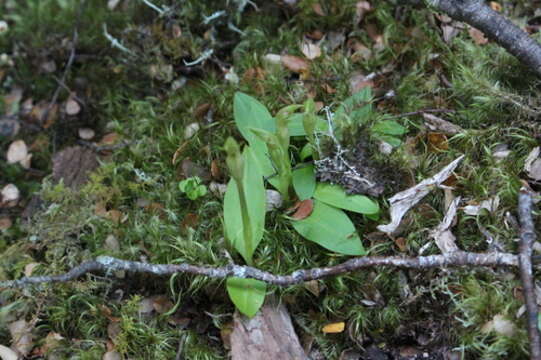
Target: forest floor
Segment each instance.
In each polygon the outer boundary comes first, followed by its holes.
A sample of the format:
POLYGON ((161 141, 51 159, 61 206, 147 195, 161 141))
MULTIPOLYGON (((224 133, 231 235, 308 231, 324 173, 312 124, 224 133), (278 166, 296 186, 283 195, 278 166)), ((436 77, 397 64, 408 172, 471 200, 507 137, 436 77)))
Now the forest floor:
MULTIPOLYGON (((198 175, 206 186, 229 181, 223 145, 229 135, 243 142, 233 120, 233 99, 237 90, 253 96, 274 114, 286 105, 301 104, 311 97, 317 106, 335 110, 346 98, 368 87, 373 95, 374 115, 344 138, 343 148, 351 152, 361 146, 378 172, 382 193, 371 197, 381 208, 379 219, 353 215, 353 221, 368 254, 414 256, 440 253, 430 233, 442 220, 450 198, 462 198, 453 230, 459 249, 475 252, 502 251, 517 253, 517 193, 524 180, 538 191, 541 170, 524 166, 540 139, 541 89, 539 78, 504 50, 477 31, 423 7, 403 6, 400 1, 302 0, 291 6, 279 1, 119 0, 115 1, 9 0, 0 3, 0 189, 0 280, 61 273, 100 254, 145 262, 226 265, 222 197, 210 191, 192 201, 179 188, 180 181, 198 175), (461 155, 466 156, 446 183, 448 190, 435 189, 408 213, 392 237, 377 230, 377 225, 389 223, 389 197, 432 176, 461 155), (405 129, 391 139, 374 134, 375 123, 392 119, 405 129), (452 131, 431 125, 430 115, 456 125, 452 131)), ((529 351, 519 274, 511 269, 434 269, 421 271, 378 267, 289 287, 267 287, 288 309, 303 346, 313 359, 383 359, 392 352, 399 359, 415 359, 429 353, 435 359, 524 359, 529 351), (326 325, 343 323, 345 330, 332 333, 322 330, 326 325)), ((222 359, 228 356, 234 306, 228 298, 224 280, 181 274, 169 278, 122 273, 87 275, 75 281, 15 289, 0 289, 0 344, 13 347, 30 358, 65 359, 102 359, 106 353, 125 359, 222 359)), ((254 267, 284 275, 298 269, 338 264, 348 259, 306 240, 292 230, 284 212, 292 203, 267 213, 265 235, 254 255, 254 267)), ((541 1, 505 1, 490 4, 540 40, 541 1)))

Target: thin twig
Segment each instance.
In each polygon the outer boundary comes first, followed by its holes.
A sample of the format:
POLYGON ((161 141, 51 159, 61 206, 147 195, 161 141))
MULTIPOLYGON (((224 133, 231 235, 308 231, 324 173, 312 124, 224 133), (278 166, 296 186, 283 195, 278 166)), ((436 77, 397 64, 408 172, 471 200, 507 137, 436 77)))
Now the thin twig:
POLYGON ((0 281, 0 288, 22 287, 34 284, 71 281, 87 273, 98 272, 103 272, 107 275, 120 270, 164 276, 180 273, 186 273, 214 278, 221 278, 234 277, 255 279, 279 286, 287 286, 351 272, 367 267, 384 266, 419 269, 466 266, 489 267, 509 266, 518 267, 518 256, 510 253, 472 253, 459 251, 442 255, 419 256, 414 258, 408 257, 384 257, 370 256, 354 258, 335 266, 298 270, 286 275, 278 275, 252 267, 231 264, 222 267, 200 266, 183 263, 179 264, 152 264, 134 261, 129 261, 107 256, 101 256, 92 261, 85 262, 64 274, 49 276, 26 277, 16 280, 0 281))
POLYGON ((395 115, 392 115, 393 118, 398 118, 412 116, 417 115, 421 115, 424 113, 452 113, 456 112, 455 110, 447 109, 423 109, 418 111, 403 113, 395 115))
POLYGON ((528 334, 530 341, 530 355, 532 360, 541 360, 541 345, 540 336, 538 328, 538 310, 535 292, 532 265, 532 246, 536 238, 534 223, 532 217, 532 213, 533 201, 531 193, 524 188, 522 188, 519 194, 519 201, 518 205, 520 224, 521 222, 520 241, 519 266, 527 313, 528 334))

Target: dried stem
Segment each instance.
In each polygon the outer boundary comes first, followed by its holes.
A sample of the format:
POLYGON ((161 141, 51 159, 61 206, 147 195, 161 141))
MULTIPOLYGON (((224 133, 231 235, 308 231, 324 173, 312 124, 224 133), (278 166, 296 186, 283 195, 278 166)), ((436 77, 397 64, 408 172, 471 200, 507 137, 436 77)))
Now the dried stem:
POLYGON ((532 246, 536 238, 534 223, 532 217, 532 213, 533 201, 531 193, 524 188, 522 188, 519 195, 519 202, 518 206, 520 222, 521 226, 520 237, 519 269, 522 283, 527 312, 528 333, 530 341, 530 354, 532 360, 541 360, 541 345, 540 336, 538 328, 538 310, 535 291, 532 267, 532 246))
POLYGON ((293 271, 290 275, 277 275, 248 266, 243 266, 231 264, 223 267, 200 266, 188 264, 152 264, 134 261, 128 261, 106 256, 101 256, 92 261, 85 262, 66 273, 52 276, 24 277, 20 279, 0 282, 0 288, 22 287, 34 284, 71 281, 87 273, 96 272, 103 272, 107 274, 120 270, 164 276, 179 273, 186 273, 207 276, 213 278, 226 278, 231 276, 257 279, 274 285, 287 286, 309 281, 351 272, 367 267, 384 266, 419 269, 466 266, 491 267, 505 266, 518 267, 518 256, 510 253, 472 253, 459 251, 442 255, 421 256, 413 258, 409 257, 382 257, 370 256, 354 258, 335 266, 293 271))

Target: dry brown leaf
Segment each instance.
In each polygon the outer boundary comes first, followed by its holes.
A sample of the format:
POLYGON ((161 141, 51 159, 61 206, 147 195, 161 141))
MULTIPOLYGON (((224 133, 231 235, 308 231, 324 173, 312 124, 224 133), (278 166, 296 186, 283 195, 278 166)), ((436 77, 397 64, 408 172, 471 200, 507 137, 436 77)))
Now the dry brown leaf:
POLYGON ((219 179, 221 176, 221 172, 218 164, 218 160, 216 159, 215 159, 211 161, 211 177, 214 179, 219 179))
POLYGON ((194 213, 187 213, 184 217, 181 223, 181 227, 184 229, 190 228, 194 228, 198 225, 199 221, 198 215, 194 213))
POLYGON ((309 69, 309 63, 304 59, 297 56, 289 55, 282 55, 281 57, 281 61, 284 66, 291 71, 298 73, 307 72, 309 69))
POLYGON ((220 336, 225 349, 229 350, 230 348, 231 350, 231 335, 233 331, 233 323, 229 323, 224 325, 220 331, 220 336))
POLYGON ((318 30, 315 30, 311 32, 306 34, 305 36, 311 39, 316 40, 320 40, 323 38, 324 34, 322 31, 318 30))
POLYGON ((0 231, 6 230, 10 228, 12 225, 13 224, 11 219, 8 217, 3 217, 1 218, 0 219, 0 231))
POLYGON ((9 147, 6 156, 8 164, 19 163, 25 160, 28 156, 28 148, 26 144, 23 140, 16 140, 11 143, 9 147))
POLYGON ((441 118, 431 114, 427 113, 423 113, 422 115, 425 121, 425 124, 430 130, 440 132, 449 135, 454 135, 459 133, 463 131, 461 127, 441 118))
POLYGON ((140 314, 145 314, 147 315, 153 312, 154 311, 153 300, 152 298, 143 298, 139 304, 139 310, 138 310, 140 314))
POLYGON ((371 10, 371 6, 369 2, 367 1, 358 1, 356 5, 355 23, 358 24, 364 19, 365 14, 369 12, 371 10))
POLYGON ((406 252, 407 250, 407 240, 403 237, 399 237, 394 240, 395 244, 399 249, 402 252, 406 252))
POLYGON ((431 132, 427 134, 427 137, 429 145, 429 150, 435 152, 444 151, 449 149, 449 146, 447 138, 443 133, 431 132))
POLYGON ((477 45, 483 45, 487 43, 488 43, 488 38, 485 37, 484 33, 477 29, 472 27, 469 28, 468 32, 470 36, 474 41, 477 45))
POLYGON ((108 336, 114 344, 116 339, 122 330, 120 322, 116 321, 112 321, 108 324, 107 328, 107 332, 108 336))
POLYGON ((320 3, 314 3, 312 6, 313 12, 320 16, 326 16, 325 12, 324 12, 322 7, 320 3))
POLYGON ((121 354, 116 351, 112 350, 113 351, 108 351, 103 355, 102 360, 122 360, 121 354))
POLYGON ((458 35, 460 31, 460 29, 459 29, 453 25, 449 24, 442 24, 441 27, 443 34, 443 39, 445 43, 450 43, 452 39, 458 35))
POLYGON ((304 287, 315 296, 318 297, 321 291, 319 284, 319 281, 315 280, 311 280, 311 281, 304 282, 304 287))
POLYGON ((373 87, 374 85, 374 75, 370 74, 369 75, 365 75, 359 72, 355 72, 357 73, 353 73, 349 80, 350 88, 350 94, 354 94, 366 87, 373 87))
POLYGON ((113 145, 118 142, 119 138, 119 134, 115 132, 111 132, 113 133, 109 133, 103 136, 99 143, 100 147, 101 146, 113 145))
POLYGON ((32 263, 26 264, 24 268, 24 273, 26 277, 30 277, 32 274, 35 268, 39 266, 41 264, 34 262, 32 263))
POLYGON ((33 341, 33 336, 31 332, 34 326, 22 318, 20 320, 10 323, 8 327, 12 339, 12 343, 11 348, 15 350, 24 356, 28 355, 34 346, 33 341))
POLYGON ((321 56, 321 49, 318 45, 311 43, 307 41, 303 41, 301 45, 301 51, 307 59, 312 60, 321 56))
POLYGON ((291 217, 296 220, 300 220, 304 219, 310 215, 312 213, 313 209, 313 200, 311 199, 307 199, 302 201, 301 201, 298 207, 295 212, 291 217))
POLYGON ((168 297, 164 295, 160 295, 153 297, 153 307, 156 312, 160 314, 166 313, 167 312, 173 308, 174 304, 170 301, 168 297))
POLYGON ((502 11, 502 5, 500 3, 493 1, 492 0, 489 4, 491 8, 495 11, 500 12, 502 11))
POLYGON ((340 333, 344 331, 345 327, 345 322, 334 322, 336 323, 331 323, 326 325, 322 328, 322 332, 325 333, 340 333))

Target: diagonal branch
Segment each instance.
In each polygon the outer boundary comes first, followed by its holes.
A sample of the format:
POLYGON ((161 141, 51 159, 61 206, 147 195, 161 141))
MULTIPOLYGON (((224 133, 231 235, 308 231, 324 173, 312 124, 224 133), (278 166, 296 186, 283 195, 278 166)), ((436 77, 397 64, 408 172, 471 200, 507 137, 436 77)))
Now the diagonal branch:
POLYGON ((531 193, 524 188, 522 188, 519 194, 519 202, 518 207, 521 226, 520 240, 519 267, 526 305, 527 313, 528 334, 530 341, 530 354, 532 360, 541 360, 541 345, 540 336, 538 328, 538 308, 536 299, 532 267, 532 246, 536 238, 534 223, 532 217, 532 213, 533 201, 531 193))
POLYGON ((522 30, 501 14, 493 10, 486 4, 484 0, 425 0, 431 5, 438 10, 443 12, 455 20, 462 21, 480 30, 488 37, 492 39, 523 63, 529 67, 539 75, 541 75, 541 44, 529 36, 526 32, 522 30))
POLYGON ((188 264, 152 264, 134 261, 129 261, 107 256, 101 256, 92 261, 85 262, 66 273, 52 276, 23 277, 17 280, 0 281, 0 288, 22 287, 34 284, 56 282, 67 282, 78 278, 87 273, 100 272, 107 274, 121 270, 137 273, 143 273, 164 276, 179 273, 184 273, 207 276, 213 278, 226 278, 231 276, 257 279, 274 285, 285 286, 342 274, 355 271, 366 267, 385 266, 418 269, 465 266, 492 267, 505 266, 518 267, 518 256, 508 253, 474 253, 457 251, 443 255, 422 256, 413 258, 409 257, 383 257, 371 256, 354 258, 335 266, 308 269, 295 271, 288 275, 278 275, 251 267, 231 264, 222 267, 199 266, 188 264))

